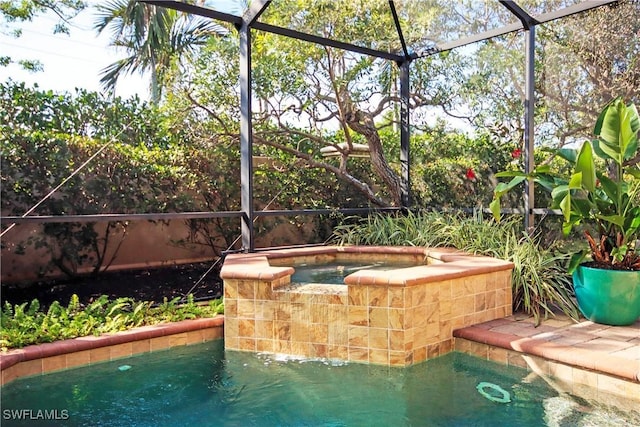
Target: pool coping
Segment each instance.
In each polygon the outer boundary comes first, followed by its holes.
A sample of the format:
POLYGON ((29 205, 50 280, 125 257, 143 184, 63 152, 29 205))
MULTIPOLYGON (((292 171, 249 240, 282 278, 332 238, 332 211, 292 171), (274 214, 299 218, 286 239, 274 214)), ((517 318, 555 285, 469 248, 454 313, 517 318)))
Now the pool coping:
POLYGON ((495 258, 467 253, 453 248, 410 246, 327 246, 270 250, 246 254, 230 254, 226 257, 219 276, 223 279, 248 280, 276 280, 291 275, 295 268, 288 266, 274 266, 269 263, 270 259, 284 259, 294 257, 343 254, 418 255, 435 260, 434 264, 411 267, 388 271, 362 270, 345 277, 345 284, 366 285, 409 286, 459 278, 470 274, 479 274, 510 270, 514 267, 513 263, 495 258))
POLYGON ((199 343, 223 338, 224 315, 218 315, 211 318, 200 318, 145 326, 115 333, 96 336, 87 336, 28 346, 0 354, 0 370, 2 375, 0 384, 4 385, 17 378, 42 374, 90 364, 118 359, 169 348, 199 343))
POLYGON ((566 344, 558 344, 543 338, 527 337, 510 333, 493 331, 492 328, 512 324, 511 320, 499 319, 455 330, 454 337, 461 338, 491 346, 539 357, 592 371, 603 373, 632 382, 640 383, 640 360, 634 360, 617 356, 612 354, 578 347, 566 344))

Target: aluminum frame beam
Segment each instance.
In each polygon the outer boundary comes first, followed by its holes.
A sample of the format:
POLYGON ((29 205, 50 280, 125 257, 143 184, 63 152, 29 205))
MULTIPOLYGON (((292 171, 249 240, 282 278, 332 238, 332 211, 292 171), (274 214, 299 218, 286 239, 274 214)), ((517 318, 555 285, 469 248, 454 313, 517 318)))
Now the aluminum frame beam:
MULTIPOLYGON (((534 157, 535 137, 535 72, 535 24, 525 32, 525 87, 524 118, 524 153, 525 173, 531 173, 535 167, 534 157)), ((525 181, 524 185, 523 198, 525 212, 524 217, 524 227, 526 231, 532 232, 535 225, 535 217, 532 210, 535 206, 534 191, 534 182, 530 179, 525 181)))
POLYGON ((410 181, 410 86, 410 61, 405 61, 399 65, 400 77, 400 96, 401 100, 400 121, 400 152, 401 174, 401 204, 403 209, 407 209, 411 206, 410 181))
MULTIPOLYGON (((440 43, 432 50, 418 54, 416 57, 420 58, 429 56, 488 39, 518 31, 525 29, 523 22, 518 22, 459 39, 451 42, 440 43)), ((616 3, 620 0, 599 0, 595 1, 588 1, 570 6, 559 10, 534 16, 533 17, 537 25, 546 23, 569 16, 612 4, 616 3)))
POLYGON ((240 157, 241 191, 241 210, 243 214, 241 228, 242 248, 246 251, 253 252, 255 241, 254 235, 253 172, 252 158, 253 150, 252 101, 251 28, 244 22, 239 29, 239 44, 240 58, 239 62, 240 108, 241 117, 240 122, 240 157))

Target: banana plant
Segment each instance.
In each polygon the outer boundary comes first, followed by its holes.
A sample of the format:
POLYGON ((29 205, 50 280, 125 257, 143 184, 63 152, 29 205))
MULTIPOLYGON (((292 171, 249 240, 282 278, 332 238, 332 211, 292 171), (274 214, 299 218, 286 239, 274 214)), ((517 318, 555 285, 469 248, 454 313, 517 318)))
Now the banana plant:
MULTIPOLYGON (((592 141, 585 141, 578 149, 566 148, 551 151, 569 163, 572 171, 567 175, 553 172, 548 165, 542 165, 529 174, 519 171, 507 171, 499 173, 496 177, 512 177, 508 183, 501 182, 496 186, 490 207, 495 219, 500 220, 501 215, 500 198, 527 179, 541 186, 551 194, 551 208, 561 210, 563 217, 562 231, 565 236, 578 224, 594 224, 598 235, 594 236, 587 230, 584 234, 590 249, 592 266, 606 268, 640 270, 640 248, 637 244, 640 232, 640 154, 638 150, 638 132, 640 128, 640 118, 636 107, 633 103, 627 104, 619 97, 608 103, 599 116, 594 127, 594 134, 597 138, 592 141)), ((586 258, 588 251, 584 250, 573 255, 569 267, 570 274, 586 258)))

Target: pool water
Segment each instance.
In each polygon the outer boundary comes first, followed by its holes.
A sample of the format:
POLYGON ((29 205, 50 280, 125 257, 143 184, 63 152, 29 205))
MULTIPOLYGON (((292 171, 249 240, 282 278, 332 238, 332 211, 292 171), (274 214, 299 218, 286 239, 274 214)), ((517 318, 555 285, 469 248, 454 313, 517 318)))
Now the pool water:
POLYGON ((589 402, 556 392, 542 380, 520 368, 503 366, 460 353, 454 353, 406 368, 395 368, 338 362, 293 360, 282 357, 223 350, 223 340, 186 347, 182 347, 40 376, 16 380, 1 389, 2 425, 129 426, 468 426, 516 425, 521 426, 640 425, 640 413, 592 406, 589 402), (7 411, 26 410, 36 416, 38 409, 68 415, 64 421, 39 421, 10 419, 7 411), (480 394, 476 388, 480 382, 489 382, 509 392, 511 403, 493 402, 480 394))
POLYGON ((344 284, 345 277, 360 270, 387 270, 417 266, 416 262, 375 262, 365 263, 358 261, 347 261, 335 262, 307 264, 294 265, 295 272, 291 277, 291 283, 302 284, 314 283, 327 284, 344 284))

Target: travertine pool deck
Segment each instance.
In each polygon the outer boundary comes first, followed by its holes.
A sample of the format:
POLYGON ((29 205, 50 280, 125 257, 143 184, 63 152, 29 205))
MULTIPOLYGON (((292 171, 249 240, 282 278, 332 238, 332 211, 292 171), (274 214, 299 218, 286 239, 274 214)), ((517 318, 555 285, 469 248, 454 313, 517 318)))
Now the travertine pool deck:
POLYGON ((559 386, 566 391, 578 394, 590 390, 599 393, 620 396, 640 402, 640 320, 631 326, 617 327, 598 324, 585 320, 577 322, 561 314, 545 320, 537 328, 533 318, 524 314, 519 313, 508 317, 494 320, 459 329, 453 332, 456 338, 455 349, 506 364, 517 365, 558 381, 559 386))

